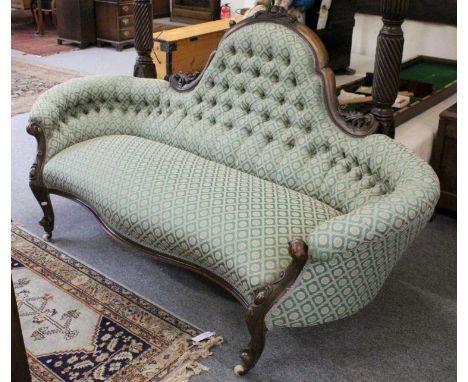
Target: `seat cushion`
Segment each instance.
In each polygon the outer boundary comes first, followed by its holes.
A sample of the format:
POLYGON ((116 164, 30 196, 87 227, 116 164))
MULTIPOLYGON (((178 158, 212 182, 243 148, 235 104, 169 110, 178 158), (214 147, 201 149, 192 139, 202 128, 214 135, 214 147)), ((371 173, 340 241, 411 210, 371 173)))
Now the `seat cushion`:
POLYGON ((307 238, 317 224, 338 215, 339 212, 313 198, 273 183, 205 159, 185 151, 147 139, 124 135, 113 135, 91 139, 69 147, 50 159, 44 167, 44 182, 48 188, 71 194, 89 205, 107 225, 123 236, 150 249, 182 258, 210 270, 230 283, 246 298, 251 298, 256 289, 278 279, 280 273, 291 261, 288 251, 288 240, 301 239, 307 242, 307 238))

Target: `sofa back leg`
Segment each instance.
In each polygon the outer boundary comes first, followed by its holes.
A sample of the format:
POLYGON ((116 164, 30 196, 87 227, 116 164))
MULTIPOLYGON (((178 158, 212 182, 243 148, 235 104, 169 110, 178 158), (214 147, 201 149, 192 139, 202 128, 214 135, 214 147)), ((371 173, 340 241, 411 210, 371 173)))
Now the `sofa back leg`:
POLYGON ((248 348, 241 352, 241 364, 234 367, 234 372, 239 375, 243 375, 253 368, 259 359, 264 349, 266 332, 265 317, 268 312, 280 299, 283 296, 287 289, 291 287, 300 274, 307 261, 308 255, 308 248, 305 242, 301 240, 294 240, 289 243, 289 253, 292 258, 291 262, 282 274, 280 280, 273 284, 268 285, 259 291, 256 295, 253 302, 249 305, 246 311, 246 322, 251 338, 248 348))
POLYGON ((151 52, 153 48, 152 4, 151 0, 134 0, 134 11, 135 33, 135 48, 138 54, 134 68, 134 77, 147 78, 156 78, 156 68, 151 57, 151 52))
POLYGON ((401 26, 408 8, 409 0, 381 0, 381 10, 384 24, 379 34, 377 43, 372 92, 374 107, 371 111, 379 123, 379 132, 394 138, 395 130, 394 113, 392 107, 398 93, 404 38, 401 26))

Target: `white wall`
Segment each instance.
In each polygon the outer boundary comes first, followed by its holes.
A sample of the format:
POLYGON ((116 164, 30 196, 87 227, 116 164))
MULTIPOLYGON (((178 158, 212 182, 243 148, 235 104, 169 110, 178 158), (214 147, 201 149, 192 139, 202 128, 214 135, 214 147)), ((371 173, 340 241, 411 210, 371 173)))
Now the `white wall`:
MULTIPOLYGON (((404 32, 405 41, 403 55, 404 60, 411 58, 418 55, 425 55, 453 59, 457 59, 457 28, 453 26, 409 20, 405 20, 402 27, 404 32)), ((356 24, 353 33, 352 53, 361 54, 368 56, 374 56, 378 34, 382 26, 381 16, 376 16, 357 13, 355 16, 356 24)))
POLYGON ((237 9, 246 8, 250 8, 254 5, 254 0, 221 0, 220 4, 222 5, 225 3, 229 3, 229 4, 231 8, 231 12, 232 16, 238 16, 240 15, 235 12, 237 9))

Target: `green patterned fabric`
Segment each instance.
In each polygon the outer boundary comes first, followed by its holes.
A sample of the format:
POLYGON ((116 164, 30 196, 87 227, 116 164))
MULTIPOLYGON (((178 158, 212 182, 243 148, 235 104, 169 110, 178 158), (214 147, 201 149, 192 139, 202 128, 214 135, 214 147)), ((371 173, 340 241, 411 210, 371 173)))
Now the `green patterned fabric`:
POLYGON ((46 131, 49 158, 70 145, 95 137, 112 134, 128 134, 155 140, 279 184, 319 199, 341 211, 347 212, 379 197, 391 188, 365 162, 353 154, 360 142, 338 130, 328 115, 323 98, 323 85, 320 77, 315 72, 315 59, 306 42, 290 29, 275 23, 260 23, 242 28, 223 42, 201 82, 193 92, 179 93, 170 89, 167 82, 119 76, 101 76, 78 79, 62 84, 45 93, 33 107, 29 120, 39 123, 46 131))
POLYGON ((367 158, 368 163, 393 190, 376 202, 370 202, 346 214, 331 219, 317 226, 309 237, 309 259, 300 277, 287 294, 269 313, 267 319, 267 327, 287 327, 316 325, 346 317, 359 311, 375 297, 395 264, 408 246, 424 227, 431 217, 439 197, 439 183, 436 175, 427 163, 396 142, 374 134, 362 141, 361 152, 355 154, 367 158))
POLYGON ((303 238, 309 246, 309 260, 296 283, 268 314, 268 327, 313 325, 347 316, 359 310, 375 296, 394 264, 431 216, 439 195, 438 180, 431 168, 399 144, 384 136, 376 135, 362 139, 348 136, 336 127, 327 112, 321 78, 315 71, 315 58, 305 40, 291 30, 279 24, 263 22, 243 27, 224 40, 200 82, 193 91, 181 93, 172 90, 167 82, 118 76, 101 76, 78 79, 59 85, 48 91, 35 103, 29 119, 43 127, 47 139, 46 178, 48 186, 72 193, 85 200, 102 215, 105 222, 134 241, 188 259, 215 271, 250 298, 256 288, 274 280, 290 261, 287 251, 287 240, 303 238), (194 180, 193 194, 180 207, 195 208, 191 219, 181 218, 170 182, 162 180, 168 173, 178 187, 194 180), (225 207, 231 199, 238 215, 211 214, 204 204, 206 199, 225 207), (230 235, 212 233, 229 223, 234 225, 230 235), (205 213, 204 228, 188 222, 205 213), (253 211, 263 217, 262 232, 258 232, 253 211), (279 219, 288 219, 283 228, 279 219), (242 231, 248 237, 236 237, 242 231), (233 190, 222 187, 233 184, 233 190), (295 215, 282 215, 286 210, 295 215))
POLYGON ((183 258, 211 270, 228 281, 249 300, 253 297, 254 290, 278 279, 280 273, 291 261, 288 251, 288 241, 292 239, 308 240, 308 236, 315 226, 339 214, 327 205, 300 193, 169 146, 141 138, 122 135, 115 135, 93 139, 71 146, 58 154, 44 167, 44 179, 48 188, 61 190, 76 196, 94 209, 105 223, 124 236, 148 248, 183 258))

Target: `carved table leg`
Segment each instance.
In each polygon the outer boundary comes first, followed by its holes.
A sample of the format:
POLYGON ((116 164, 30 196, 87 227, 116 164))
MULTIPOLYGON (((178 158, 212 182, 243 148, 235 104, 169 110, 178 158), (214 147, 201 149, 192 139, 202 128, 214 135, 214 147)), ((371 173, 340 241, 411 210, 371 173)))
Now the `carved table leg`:
POLYGON ((381 8, 384 24, 378 36, 372 92, 374 107, 371 111, 380 124, 380 132, 394 138, 395 132, 394 113, 392 107, 398 93, 404 38, 401 26, 409 4, 409 0, 381 0, 381 8))
POLYGON ((135 44, 135 48, 138 54, 134 68, 134 76, 144 78, 156 78, 156 68, 151 57, 151 52, 153 48, 153 37, 152 22, 153 18, 152 11, 152 4, 151 0, 134 0, 135 44))
POLYGON ((44 240, 49 241, 52 239, 52 232, 54 228, 54 214, 48 190, 44 187, 38 187, 33 185, 29 185, 42 210, 45 216, 38 222, 44 229, 46 233, 42 236, 44 240))
POLYGON ((243 375, 253 368, 259 359, 263 351, 265 343, 265 337, 267 329, 265 323, 265 317, 268 312, 279 300, 299 276, 308 259, 308 248, 304 241, 300 240, 294 240, 289 243, 289 253, 292 258, 292 261, 283 273, 280 280, 274 284, 268 285, 259 291, 252 302, 247 309, 246 314, 246 322, 251 338, 248 348, 242 351, 240 357, 242 362, 234 368, 234 372, 239 375, 243 375))

